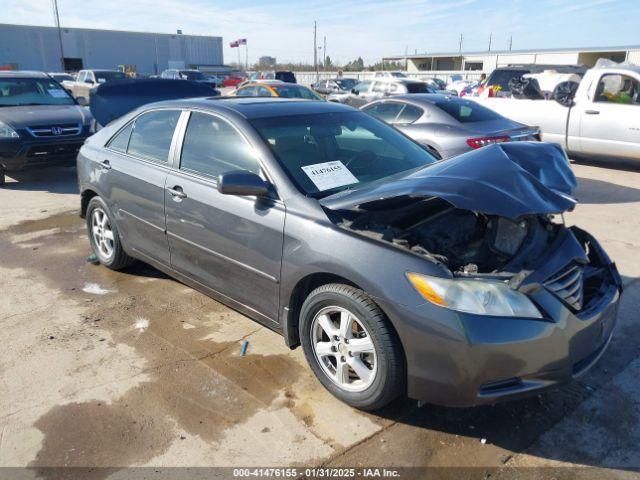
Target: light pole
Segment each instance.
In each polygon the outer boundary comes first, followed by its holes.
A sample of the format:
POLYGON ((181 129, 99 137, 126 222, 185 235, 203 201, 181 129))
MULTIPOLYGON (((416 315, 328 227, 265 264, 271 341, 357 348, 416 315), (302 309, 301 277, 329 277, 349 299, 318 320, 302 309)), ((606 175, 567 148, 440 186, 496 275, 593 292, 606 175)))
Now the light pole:
POLYGON ((57 30, 59 43, 60 53, 60 59, 61 71, 64 72, 65 70, 64 54, 62 36, 58 9, 57 0, 52 0, 52 6, 54 15, 54 19, 57 30))

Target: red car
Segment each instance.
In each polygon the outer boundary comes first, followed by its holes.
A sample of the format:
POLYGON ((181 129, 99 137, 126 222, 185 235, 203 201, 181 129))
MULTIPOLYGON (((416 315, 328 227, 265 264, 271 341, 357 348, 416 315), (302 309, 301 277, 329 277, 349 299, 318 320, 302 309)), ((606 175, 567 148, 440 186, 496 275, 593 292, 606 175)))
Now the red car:
POLYGON ((223 80, 223 86, 226 87, 236 87, 242 82, 246 80, 246 77, 241 76, 237 75, 230 75, 223 80))

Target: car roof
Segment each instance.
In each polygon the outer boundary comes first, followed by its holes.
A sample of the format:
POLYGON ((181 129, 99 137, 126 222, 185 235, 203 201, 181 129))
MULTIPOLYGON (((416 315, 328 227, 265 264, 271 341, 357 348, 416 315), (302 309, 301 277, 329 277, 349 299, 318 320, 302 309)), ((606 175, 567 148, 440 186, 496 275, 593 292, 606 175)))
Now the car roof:
POLYGON ((328 113, 351 112, 358 111, 352 107, 332 102, 297 99, 285 99, 274 97, 203 97, 189 99, 165 101, 152 104, 154 106, 203 109, 213 111, 227 110, 235 112, 248 119, 282 116, 328 113))
POLYGON ((0 71, 0 78, 48 78, 48 75, 46 73, 38 71, 22 71, 16 70, 18 71, 0 71))
POLYGON ((268 86, 272 85, 277 86, 282 85, 286 85, 286 83, 280 80, 274 79, 257 79, 249 82, 245 85, 242 87, 250 85, 258 85, 262 86, 266 85, 268 86))
POLYGON ((408 103, 427 105, 426 104, 432 105, 444 101, 463 101, 468 99, 461 98, 454 95, 440 94, 410 94, 406 95, 396 95, 379 100, 376 101, 376 103, 387 101, 399 101, 408 103))

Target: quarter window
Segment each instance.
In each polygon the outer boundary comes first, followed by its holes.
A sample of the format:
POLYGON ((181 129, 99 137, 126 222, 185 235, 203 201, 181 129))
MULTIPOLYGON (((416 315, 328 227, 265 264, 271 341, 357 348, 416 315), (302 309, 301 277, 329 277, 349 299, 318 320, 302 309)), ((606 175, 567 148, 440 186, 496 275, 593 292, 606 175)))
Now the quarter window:
POLYGON ((162 163, 167 163, 170 148, 175 128, 179 119, 181 112, 176 110, 159 110, 143 114, 136 119, 134 124, 127 151, 129 154, 140 156, 150 160, 162 163))
POLYGON ((260 166, 255 154, 243 137, 230 125, 225 121, 215 116, 197 112, 192 112, 184 139, 181 158, 180 169, 216 179, 218 175, 235 170, 247 170, 259 174, 260 166))
POLYGON ((363 110, 367 113, 370 114, 379 119, 389 123, 393 122, 402 109, 403 105, 399 103, 384 102, 386 103, 379 103, 363 110))
POLYGON ((397 123, 405 124, 409 124, 414 122, 420 118, 424 113, 421 108, 410 105, 405 105, 404 109, 400 113, 396 120, 397 123))
POLYGON ((128 124, 128 125, 112 138, 108 146, 112 149, 124 153, 127 151, 128 146, 131 133, 133 126, 133 122, 128 124))

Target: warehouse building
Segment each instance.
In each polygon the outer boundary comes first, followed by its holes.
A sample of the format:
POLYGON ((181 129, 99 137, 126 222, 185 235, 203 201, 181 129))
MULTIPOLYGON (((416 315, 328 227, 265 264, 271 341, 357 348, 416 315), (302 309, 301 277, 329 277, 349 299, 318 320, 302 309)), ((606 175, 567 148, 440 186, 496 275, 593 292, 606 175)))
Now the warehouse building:
POLYGON ((406 61, 408 72, 415 73, 427 71, 476 71, 489 73, 496 68, 514 64, 565 65, 584 65, 591 68, 599 58, 607 58, 617 62, 628 61, 632 63, 640 64, 640 46, 628 46, 626 47, 581 48, 496 51, 459 53, 430 53, 385 57, 383 61, 406 61))
MULTIPOLYGON (((223 72, 229 68, 223 66, 223 56, 222 37, 214 36, 184 35, 179 31, 175 34, 150 33, 76 28, 61 28, 61 32, 65 71, 76 71, 82 69, 114 69, 118 67, 143 74, 157 74, 168 68, 197 68, 212 72, 223 72)), ((62 67, 58 28, 51 27, 0 24, 0 69, 11 69, 49 71, 60 71, 62 67)))

